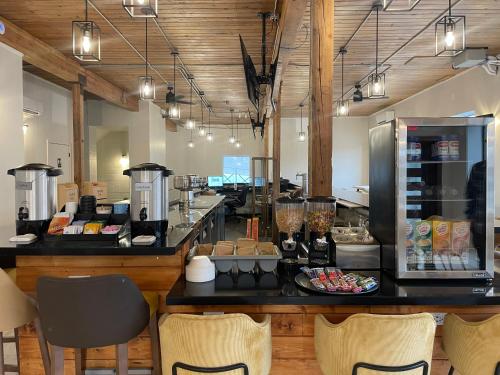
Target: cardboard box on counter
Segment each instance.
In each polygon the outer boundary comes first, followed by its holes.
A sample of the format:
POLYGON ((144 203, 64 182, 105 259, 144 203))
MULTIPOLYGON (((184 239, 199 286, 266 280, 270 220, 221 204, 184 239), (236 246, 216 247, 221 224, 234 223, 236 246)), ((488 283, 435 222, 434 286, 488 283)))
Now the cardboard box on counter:
POLYGON ((83 184, 81 195, 91 195, 95 196, 98 200, 107 199, 108 197, 108 187, 106 182, 96 181, 84 181, 83 184))
POLYGON ((58 211, 61 211, 62 207, 68 202, 79 202, 79 189, 77 184, 71 183, 59 183, 57 189, 57 203, 58 211))

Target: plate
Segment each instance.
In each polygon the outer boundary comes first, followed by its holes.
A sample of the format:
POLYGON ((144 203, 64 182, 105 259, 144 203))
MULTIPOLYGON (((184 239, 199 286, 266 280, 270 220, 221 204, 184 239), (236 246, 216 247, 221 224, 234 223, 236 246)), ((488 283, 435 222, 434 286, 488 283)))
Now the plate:
POLYGON ((322 294, 346 296, 347 295, 351 296, 371 294, 379 289, 378 282, 377 285, 371 289, 357 293, 339 291, 331 292, 324 290, 319 290, 314 287, 310 280, 308 276, 301 272, 295 278, 295 283, 300 287, 309 291, 310 291, 322 294))

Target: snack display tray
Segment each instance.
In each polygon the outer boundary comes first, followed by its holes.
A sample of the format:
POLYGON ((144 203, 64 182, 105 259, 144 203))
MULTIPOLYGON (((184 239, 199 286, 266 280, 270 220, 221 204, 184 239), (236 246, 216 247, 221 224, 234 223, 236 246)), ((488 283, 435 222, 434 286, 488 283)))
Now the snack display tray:
MULTIPOLYGON (((215 263, 215 266, 218 271, 223 273, 230 272, 233 268, 233 266, 237 266, 238 270, 242 272, 250 272, 254 269, 256 265, 264 272, 272 272, 277 268, 278 262, 282 257, 281 252, 277 246, 274 246, 274 255, 236 255, 236 248, 233 249, 233 255, 215 255, 215 246, 212 251, 212 255, 208 256, 209 259, 215 263)), ((196 246, 191 249, 188 260, 194 256, 197 255, 198 247, 196 246)))
POLYGON ((340 291, 330 292, 326 290, 318 290, 310 281, 308 276, 301 272, 295 278, 295 283, 300 287, 309 291, 322 294, 329 295, 340 295, 344 296, 349 295, 349 296, 362 295, 371 294, 379 289, 378 281, 376 286, 369 290, 357 293, 340 291))

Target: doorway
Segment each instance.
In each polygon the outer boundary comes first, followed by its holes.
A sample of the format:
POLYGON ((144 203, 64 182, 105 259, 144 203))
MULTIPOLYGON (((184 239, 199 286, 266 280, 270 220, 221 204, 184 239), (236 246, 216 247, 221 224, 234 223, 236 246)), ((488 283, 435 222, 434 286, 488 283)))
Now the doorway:
POLYGON ((58 177, 58 183, 68 183, 73 182, 72 169, 71 157, 71 153, 70 146, 66 144, 47 142, 47 164, 55 167, 63 171, 63 175, 58 177))

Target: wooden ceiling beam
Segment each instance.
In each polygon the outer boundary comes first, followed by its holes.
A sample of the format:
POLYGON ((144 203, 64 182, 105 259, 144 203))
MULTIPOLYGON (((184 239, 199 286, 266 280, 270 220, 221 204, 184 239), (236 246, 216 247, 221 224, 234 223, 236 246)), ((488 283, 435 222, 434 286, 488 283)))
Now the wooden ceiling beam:
POLYGON ((138 111, 138 97, 130 94, 91 71, 83 67, 78 63, 44 42, 35 37, 6 19, 0 16, 0 21, 4 23, 6 29, 5 34, 0 35, 0 41, 22 53, 24 61, 45 72, 59 80, 70 83, 82 83, 84 90, 97 96, 109 102, 131 111, 138 111))
POLYGON ((281 0, 278 8, 280 16, 273 49, 272 61, 277 61, 276 74, 272 90, 267 90, 265 103, 268 109, 267 113, 270 118, 272 111, 271 102, 277 100, 283 79, 292 54, 296 46, 297 36, 304 17, 307 5, 307 0, 281 0))

